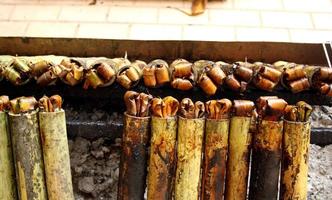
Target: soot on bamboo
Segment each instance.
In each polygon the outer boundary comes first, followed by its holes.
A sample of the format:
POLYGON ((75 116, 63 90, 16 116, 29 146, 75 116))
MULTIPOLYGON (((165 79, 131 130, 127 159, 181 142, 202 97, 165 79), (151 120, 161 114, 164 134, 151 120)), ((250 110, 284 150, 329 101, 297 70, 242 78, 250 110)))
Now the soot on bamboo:
POLYGON ((232 102, 227 99, 222 99, 220 100, 211 100, 206 103, 207 121, 206 119, 205 137, 203 169, 202 176, 202 186, 201 199, 208 200, 219 200, 223 199, 225 183, 226 173, 226 163, 228 148, 229 117, 232 106, 232 102))
POLYGON ((290 200, 294 199, 305 200, 307 199, 307 190, 308 168, 308 161, 310 138, 310 116, 312 111, 312 107, 305 102, 301 101, 293 105, 289 105, 285 110, 284 130, 283 143, 283 155, 281 173, 280 199, 290 200))
POLYGON ((265 97, 260 97, 257 101, 258 122, 257 129, 253 137, 252 160, 249 195, 249 199, 262 200, 273 199, 277 199, 278 195, 279 177, 280 164, 282 152, 281 150, 283 125, 282 118, 287 104, 284 100, 274 96, 269 96, 265 97))

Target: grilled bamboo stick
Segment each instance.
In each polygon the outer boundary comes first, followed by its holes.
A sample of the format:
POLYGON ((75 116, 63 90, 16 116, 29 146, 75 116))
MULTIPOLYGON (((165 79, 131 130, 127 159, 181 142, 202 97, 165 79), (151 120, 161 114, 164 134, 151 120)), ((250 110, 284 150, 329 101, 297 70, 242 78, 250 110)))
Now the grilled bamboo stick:
POLYGON ((27 63, 26 59, 25 59, 18 57, 12 57, 12 58, 10 61, 6 60, 6 61, 2 63, 2 75, 10 82, 14 85, 23 85, 29 82, 30 80, 31 69, 30 68, 27 63))
POLYGON ((64 82, 66 84, 72 86, 74 86, 82 82, 84 77, 84 73, 85 63, 82 59, 74 58, 65 58, 61 61, 60 65, 62 70, 63 75, 60 78, 60 80, 64 82))
POLYGON ((285 67, 281 70, 283 70, 281 81, 281 84, 287 89, 293 92, 294 93, 296 93, 304 91, 310 89, 310 83, 307 74, 303 65, 299 65, 293 64, 295 65, 288 65, 288 67, 285 67))
POLYGON ((125 113, 123 138, 122 139, 122 151, 120 165, 120 173, 118 195, 118 200, 140 200, 144 198, 144 194, 146 185, 146 179, 147 157, 148 159, 147 150, 147 145, 148 141, 149 129, 150 117, 137 117, 129 115, 125 113))
POLYGON ((277 85, 280 79, 282 73, 268 65, 261 63, 256 63, 257 67, 256 72, 256 74, 253 80, 253 82, 257 88, 268 91, 272 91, 277 85))
POLYGON ((178 139, 177 158, 178 156, 177 164, 175 186, 175 199, 199 199, 200 190, 201 168, 202 149, 203 143, 203 137, 205 125, 205 119, 203 116, 202 111, 204 110, 201 103, 194 103, 189 99, 183 99, 181 103, 181 108, 180 110, 181 116, 179 116, 178 127, 178 139))
POLYGON ((9 114, 10 128, 12 140, 14 160, 15 164, 18 195, 19 199, 32 199, 47 200, 47 194, 44 173, 44 166, 41 145, 41 141, 39 132, 37 112, 33 110, 29 112, 16 114, 11 112, 9 114))
POLYGON ((163 60, 159 59, 155 60, 154 60, 147 65, 143 70, 143 77, 144 83, 146 87, 152 87, 152 88, 161 86, 166 84, 170 82, 170 76, 169 67, 167 63, 163 60))
POLYGON ((7 200, 13 200, 17 199, 17 195, 16 186, 14 166, 12 150, 11 137, 9 131, 7 115, 4 111, 5 106, 6 107, 5 103, 5 99, 8 99, 8 97, 2 96, 0 98, 0 164, 0 180, 1 178, 0 185, 0 199, 7 200))
POLYGON ((129 89, 135 87, 139 82, 143 75, 143 70, 145 66, 146 68, 146 63, 142 61, 136 60, 136 61, 127 66, 122 67, 118 72, 116 81, 122 86, 127 89, 129 89))
POLYGON ((252 160, 250 184, 249 195, 249 199, 261 200, 266 199, 277 199, 278 195, 279 177, 281 154, 282 154, 281 150, 282 138, 283 124, 281 117, 283 116, 284 110, 287 104, 284 100, 273 97, 263 97, 258 100, 258 111, 259 117, 257 130, 253 138, 252 160))
POLYGON ((205 142, 204 157, 203 168, 202 189, 201 200, 214 200, 223 199, 225 183, 226 173, 226 161, 228 149, 229 116, 229 114, 232 104, 228 99, 224 99, 220 100, 213 100, 206 103, 208 118, 206 121, 205 136, 205 142))
POLYGON ((284 123, 283 151, 282 167, 281 174, 281 193, 280 195, 281 199, 289 200, 293 199, 306 200, 307 198, 307 188, 308 166, 308 161, 310 138, 310 120, 309 120, 312 109, 309 105, 304 102, 298 102, 296 106, 289 106, 286 112, 284 123), (293 113, 295 114, 288 114, 293 113))
POLYGON ((175 199, 199 199, 200 185, 200 175, 203 137, 205 122, 204 118, 198 119, 192 119, 184 118, 180 116, 178 124, 178 139, 177 158, 178 156, 176 173, 175 190, 175 199))
POLYGON ((85 73, 85 79, 83 87, 84 89, 88 89, 90 87, 94 88, 94 89, 98 87, 105 87, 110 85, 115 81, 116 77, 117 70, 116 63, 109 59, 104 58, 100 58, 95 60, 89 62, 88 60, 87 63, 90 63, 89 64, 85 73))
POLYGON ((178 59, 174 61, 173 61, 171 65, 170 66, 170 70, 172 79, 171 82, 171 86, 176 89, 183 90, 189 90, 193 88, 196 80, 197 74, 193 66, 193 64, 184 59, 178 59))
MULTIPOLYGON (((153 200, 153 199, 164 200, 171 200, 173 192, 174 187, 176 160, 176 146, 177 124, 176 112, 177 112, 179 104, 177 100, 171 97, 167 97, 162 100, 162 106, 152 107, 151 134, 152 135, 151 140, 150 159, 149 164, 148 179, 148 183, 147 198, 153 200), (161 111, 162 115, 160 116, 161 111)), ((158 98, 151 101, 156 101, 160 102, 158 98)))
POLYGON ((245 200, 247 195, 247 187, 249 167, 250 150, 252 137, 251 133, 249 132, 251 121, 251 116, 253 112, 254 108, 254 103, 250 101, 242 100, 235 100, 234 103, 234 114, 230 121, 229 143, 228 146, 229 147, 228 154, 226 178, 225 199, 228 200, 245 200))
POLYGON ((42 145, 44 161, 45 171, 45 175, 49 200, 65 199, 68 200, 74 199, 72 184, 70 164, 69 151, 67 137, 66 125, 65 112, 61 109, 61 105, 62 101, 57 95, 50 98, 44 96, 42 100, 40 109, 42 110, 39 114, 39 126, 42 139, 42 145), (46 99, 48 107, 45 107, 44 102, 46 99))
POLYGON ((219 63, 215 63, 211 61, 203 60, 199 60, 194 63, 194 67, 198 74, 197 84, 206 94, 210 96, 215 94, 217 90, 218 86, 220 86, 223 82, 226 77, 225 73, 223 72, 219 63))
POLYGON ((127 111, 124 115, 124 130, 122 140, 122 149, 120 165, 120 173, 118 195, 118 200, 139 200, 143 199, 146 185, 146 180, 147 158, 148 160, 147 150, 148 138, 150 130, 150 119, 149 112, 151 96, 143 93, 139 94, 132 91, 127 91, 124 97, 125 102, 127 106, 127 111))

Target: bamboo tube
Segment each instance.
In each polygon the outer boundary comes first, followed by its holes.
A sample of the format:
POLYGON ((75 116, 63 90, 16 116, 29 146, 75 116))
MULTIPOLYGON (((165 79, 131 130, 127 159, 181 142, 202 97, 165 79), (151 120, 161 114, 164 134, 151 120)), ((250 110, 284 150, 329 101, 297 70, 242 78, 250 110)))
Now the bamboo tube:
POLYGON ((104 58, 100 58, 95 60, 87 61, 89 64, 86 71, 85 76, 85 81, 83 87, 84 89, 88 89, 90 87, 94 88, 94 89, 98 87, 105 87, 110 85, 115 81, 116 77, 117 70, 116 63, 109 59, 104 58))
POLYGON ((286 200, 298 199, 299 200, 307 200, 307 190, 308 168, 308 155, 310 140, 310 122, 297 122, 285 120, 284 123, 283 153, 281 183, 281 194, 280 198, 286 200))
POLYGON ((206 103, 207 116, 205 134, 205 141, 204 158, 203 167, 202 190, 202 194, 201 199, 223 199, 224 187, 226 175, 226 162, 228 147, 229 117, 229 113, 231 109, 232 105, 231 101, 227 99, 220 100, 211 100, 206 103))
POLYGON ((287 104, 284 100, 273 97, 262 97, 258 99, 258 110, 259 116, 257 129, 255 133, 253 141, 251 173, 249 195, 249 199, 259 200, 276 199, 278 198, 279 174, 280 169, 282 136, 283 128, 283 123, 281 119, 283 116, 287 104))
POLYGON ((25 59, 18 57, 12 57, 12 59, 8 62, 3 62, 8 65, 6 65, 2 67, 2 75, 10 82, 14 85, 23 85, 29 82, 31 78, 30 76, 31 72, 31 70, 27 63, 26 59, 25 59))
POLYGON ((144 67, 143 72, 143 77, 144 83, 146 87, 153 87, 151 88, 162 86, 170 82, 170 76, 169 67, 167 63, 165 61, 160 59, 156 59, 156 60, 151 61, 148 65, 144 67))
POLYGON ((205 136, 206 134, 205 143, 205 148, 203 173, 202 192, 202 200, 204 199, 214 200, 223 199, 224 188, 226 175, 226 161, 228 146, 229 119, 207 119, 206 122, 205 136))
POLYGON ((143 68, 146 67, 146 63, 142 61, 136 60, 136 61, 132 63, 128 66, 125 66, 118 70, 116 81, 122 86, 127 89, 129 89, 135 87, 139 82, 143 75, 143 68))
POLYGON ((149 131, 149 127, 150 117, 137 117, 129 115, 126 112, 124 115, 124 129, 122 143, 122 150, 120 166, 119 188, 118 191, 118 200, 140 200, 144 199, 144 195, 146 184, 147 155, 147 147, 149 131))
POLYGON ((240 101, 236 100, 238 101, 234 101, 234 115, 230 120, 229 143, 226 178, 225 199, 228 200, 245 200, 247 195, 247 187, 249 167, 250 150, 251 144, 252 136, 249 130, 251 122, 251 117, 254 107, 254 103, 250 101, 246 101, 244 100, 240 101))
POLYGON ((0 164, 0 180, 1 178, 0 185, 0 199, 5 200, 13 200, 17 199, 16 185, 14 167, 13 157, 12 150, 10 135, 9 131, 7 115, 6 113, 0 110, 0 164))
POLYGON ((307 198, 307 188, 308 166, 308 161, 310 138, 310 116, 312 111, 312 107, 306 103, 301 101, 294 106, 288 106, 285 110, 284 130, 283 145, 283 154, 281 174, 281 190, 280 199, 291 200, 291 199, 306 200, 307 198))
POLYGON ((10 129, 12 138, 13 152, 16 171, 16 176, 18 193, 19 199, 24 200, 34 199, 43 200, 47 200, 47 195, 44 176, 44 168, 41 145, 40 138, 37 115, 37 111, 30 111, 32 112, 21 114, 15 114, 10 112, 9 115, 10 129))
POLYGON ((279 174, 281 155, 281 148, 282 134, 283 126, 282 121, 271 121, 263 120, 258 122, 258 127, 256 133, 254 137, 252 157, 252 161, 251 174, 249 194, 249 199, 261 200, 262 199, 277 199, 278 193, 278 188, 279 174))
POLYGON ((180 200, 184 199, 188 200, 192 200, 199 199, 200 185, 200 178, 203 138, 205 123, 205 118, 200 118, 190 119, 179 116, 178 127, 178 137, 177 158, 178 156, 176 173, 175 190, 175 199, 180 200))
POLYGON ((65 112, 61 109, 62 99, 58 96, 52 96, 49 100, 48 97, 42 97, 49 101, 47 108, 43 104, 40 108, 44 111, 39 112, 39 125, 42 141, 42 145, 45 169, 45 175, 49 200, 65 199, 68 200, 74 199, 72 184, 70 163, 69 150, 68 146, 66 125, 65 112), (61 101, 57 104, 61 104, 59 105, 51 105, 57 103, 54 101, 61 101))
POLYGON ((215 63, 211 61, 203 60, 199 60, 194 63, 194 69, 197 71, 198 75, 197 84, 206 94, 210 96, 215 94, 217 90, 218 86, 220 86, 223 82, 226 77, 225 73, 223 72, 219 63, 215 63))
POLYGON ((186 90, 190 90, 194 87, 197 76, 197 73, 193 66, 193 64, 184 59, 178 59, 174 61, 173 61, 171 65, 170 66, 170 71, 172 79, 171 81, 171 85, 173 88, 186 91, 186 90))
POLYGON ((62 69, 62 73, 64 74, 60 79, 66 84, 72 86, 74 86, 82 82, 84 77, 84 68, 86 67, 86 63, 82 60, 84 59, 74 58, 65 58, 61 61, 60 65, 62 69))
POLYGON ((282 73, 268 65, 261 63, 256 63, 257 66, 256 73, 255 77, 253 78, 253 82, 257 88, 268 91, 272 91, 277 85, 280 79, 282 73))
POLYGON ((302 92, 302 91, 310 89, 310 84, 307 73, 304 66, 303 65, 299 65, 295 64, 294 65, 289 67, 285 67, 282 69, 283 71, 281 79, 281 84, 287 89, 294 93, 302 92))
POLYGON ((177 122, 177 118, 175 117, 162 118, 153 116, 151 122, 151 136, 152 134, 151 142, 149 167, 148 176, 148 183, 147 200, 154 200, 156 199, 161 200, 171 200, 172 198, 173 187, 175 176, 176 158, 175 160, 176 147, 175 149, 176 142, 177 122))
POLYGON ((178 112, 179 102, 175 98, 168 96, 163 99, 157 98, 152 99, 151 112, 152 110, 151 133, 152 137, 151 142, 149 166, 148 177, 148 184, 147 197, 152 200, 156 199, 161 200, 171 200, 173 192, 174 186, 175 175, 176 159, 176 145, 177 123, 176 113, 178 112))

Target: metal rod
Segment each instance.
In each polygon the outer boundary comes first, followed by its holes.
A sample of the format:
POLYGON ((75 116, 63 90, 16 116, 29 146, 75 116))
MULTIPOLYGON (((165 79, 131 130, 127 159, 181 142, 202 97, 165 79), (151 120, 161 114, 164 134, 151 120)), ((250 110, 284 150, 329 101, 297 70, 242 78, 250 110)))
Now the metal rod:
MULTIPOLYGON (((328 64, 329 67, 332 68, 329 56, 327 49, 325 45, 325 43, 322 43, 324 51, 328 64)), ((332 49, 332 45, 330 41, 331 47, 332 49)))

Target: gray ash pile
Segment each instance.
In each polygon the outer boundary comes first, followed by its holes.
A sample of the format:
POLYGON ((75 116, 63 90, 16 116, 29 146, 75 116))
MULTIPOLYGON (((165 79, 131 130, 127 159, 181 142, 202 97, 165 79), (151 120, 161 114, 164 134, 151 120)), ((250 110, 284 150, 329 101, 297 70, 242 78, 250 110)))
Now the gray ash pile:
POLYGON ((72 175, 75 195, 75 199, 107 199, 111 200, 116 199, 119 173, 120 147, 120 143, 117 139, 115 142, 102 138, 92 141, 79 137, 78 137, 69 141, 72 175))

